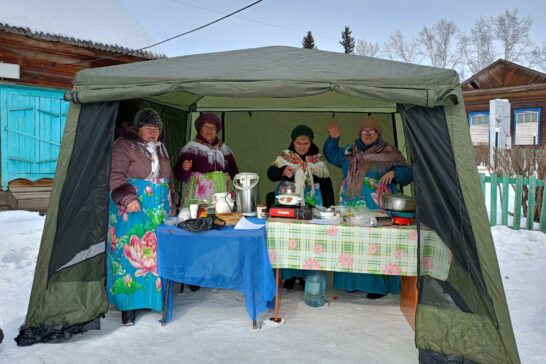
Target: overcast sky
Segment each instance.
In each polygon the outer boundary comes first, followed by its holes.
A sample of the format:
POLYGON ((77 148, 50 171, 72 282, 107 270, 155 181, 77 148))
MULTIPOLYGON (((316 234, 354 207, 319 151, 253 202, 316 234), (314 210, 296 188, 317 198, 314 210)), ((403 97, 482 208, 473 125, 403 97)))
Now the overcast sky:
MULTIPOLYGON (((521 17, 532 16, 531 40, 536 43, 546 42, 546 0, 522 0, 516 2, 512 0, 463 0, 453 1, 431 0, 362 1, 340 0, 264 0, 251 8, 211 26, 162 45, 165 54, 171 56, 274 45, 301 46, 301 40, 308 30, 312 31, 319 50, 343 51, 339 43, 341 31, 345 25, 351 26, 354 38, 384 42, 393 31, 401 30, 406 37, 417 36, 423 25, 431 26, 442 18, 453 21, 467 33, 479 16, 487 18, 501 14, 505 10, 517 7, 521 17)), ((200 1, 182 0, 118 0, 144 29, 155 39, 159 41, 202 25, 254 2, 253 0, 204 0, 200 1)))

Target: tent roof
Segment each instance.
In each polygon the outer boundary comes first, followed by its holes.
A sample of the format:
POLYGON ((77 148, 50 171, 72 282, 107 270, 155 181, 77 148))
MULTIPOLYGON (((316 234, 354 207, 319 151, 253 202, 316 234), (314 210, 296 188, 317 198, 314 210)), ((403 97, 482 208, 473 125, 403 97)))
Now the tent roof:
POLYGON ((332 91, 345 96, 433 107, 449 94, 459 97, 456 91, 460 79, 455 71, 354 55, 281 46, 260 48, 193 55, 84 70, 78 73, 74 82, 74 91, 68 93, 67 98, 80 103, 155 96, 175 91, 194 95, 194 99, 205 96, 213 96, 239 98, 281 98, 310 96, 332 91))

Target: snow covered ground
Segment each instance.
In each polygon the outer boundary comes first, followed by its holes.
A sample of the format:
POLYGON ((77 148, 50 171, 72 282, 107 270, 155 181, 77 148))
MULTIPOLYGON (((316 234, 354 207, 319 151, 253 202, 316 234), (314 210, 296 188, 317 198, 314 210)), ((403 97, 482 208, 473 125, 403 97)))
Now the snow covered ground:
MULTIPOLYGON (((375 301, 367 300, 363 294, 328 291, 330 305, 313 309, 303 304, 303 291, 284 291, 281 313, 287 322, 279 326, 263 325, 262 330, 253 330, 245 310, 243 297, 232 291, 209 289, 192 292, 188 290, 176 296, 174 319, 164 328, 158 323, 159 314, 151 312, 138 314, 135 327, 120 326, 120 313, 113 308, 102 321, 102 330, 79 335, 60 344, 39 344, 23 348, 17 347, 13 339, 25 318, 44 218, 35 213, 20 211, 0 212, 0 327, 4 330, 5 338, 0 347, 0 363, 59 363, 170 362, 285 363, 416 363, 418 352, 414 345, 413 332, 399 311, 399 296, 389 297, 375 301)), ((522 363, 546 363, 546 326, 543 321, 546 303, 546 234, 527 230, 514 231, 509 228, 499 226, 492 229, 522 363)))

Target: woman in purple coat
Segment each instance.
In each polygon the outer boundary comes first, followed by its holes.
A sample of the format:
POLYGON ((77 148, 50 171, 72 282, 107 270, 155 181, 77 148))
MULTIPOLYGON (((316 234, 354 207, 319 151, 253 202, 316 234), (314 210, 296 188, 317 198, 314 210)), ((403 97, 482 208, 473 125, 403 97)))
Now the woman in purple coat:
POLYGON ((197 137, 182 148, 174 170, 175 177, 183 182, 182 205, 187 206, 192 203, 197 203, 204 200, 210 201, 214 193, 223 192, 233 193, 231 180, 239 171, 232 151, 228 146, 217 138, 217 134, 222 128, 222 124, 219 118, 213 113, 203 113, 195 120, 195 127, 198 133, 197 137))

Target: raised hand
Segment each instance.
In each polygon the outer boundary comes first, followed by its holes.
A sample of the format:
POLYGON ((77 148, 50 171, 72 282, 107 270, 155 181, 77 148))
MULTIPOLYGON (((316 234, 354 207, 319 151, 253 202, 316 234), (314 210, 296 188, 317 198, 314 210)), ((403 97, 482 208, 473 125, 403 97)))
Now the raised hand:
POLYGON ((339 138, 341 135, 341 130, 337 123, 335 121, 331 121, 328 126, 329 136, 333 138, 339 138))
POLYGON ((182 166, 183 170, 186 171, 186 172, 191 170, 193 162, 192 160, 184 160, 182 166))

